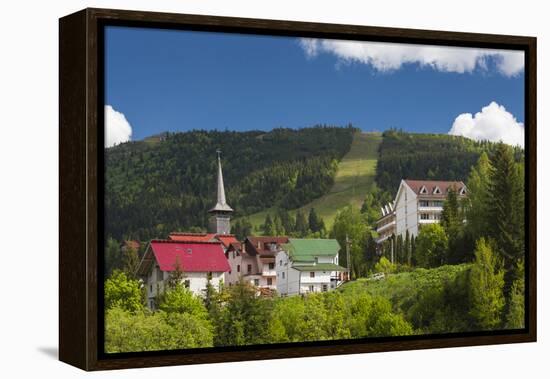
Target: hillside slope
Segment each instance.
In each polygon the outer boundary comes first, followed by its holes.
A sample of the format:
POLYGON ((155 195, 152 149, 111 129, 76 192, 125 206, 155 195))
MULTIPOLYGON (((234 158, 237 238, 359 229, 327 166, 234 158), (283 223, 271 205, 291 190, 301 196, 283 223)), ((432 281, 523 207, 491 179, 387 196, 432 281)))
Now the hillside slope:
MULTIPOLYGON (((332 225, 338 209, 342 208, 350 204, 360 208, 367 192, 371 189, 374 183, 378 153, 378 147, 382 140, 382 133, 371 133, 355 132, 350 150, 343 158, 338 165, 334 183, 330 190, 327 194, 320 197, 299 208, 306 213, 313 207, 316 211, 324 220, 329 229, 332 225)), ((273 207, 264 211, 256 213, 250 216, 249 219, 253 226, 260 226, 264 221, 267 214, 269 213, 273 215, 275 211, 273 207)), ((294 215, 297 209, 295 209, 290 213, 294 215)))
POLYGON ((107 236, 120 240, 128 238, 142 240, 165 237, 169 232, 176 230, 190 231, 204 229, 207 225, 208 211, 214 204, 216 197, 216 150, 221 149, 226 195, 228 202, 235 211, 235 217, 251 214, 275 206, 291 209, 301 206, 329 192, 332 186, 338 163, 349 150, 356 130, 352 127, 335 127, 323 125, 299 130, 279 128, 268 131, 213 131, 195 130, 177 133, 168 133, 141 141, 124 143, 105 150, 105 220, 107 236))

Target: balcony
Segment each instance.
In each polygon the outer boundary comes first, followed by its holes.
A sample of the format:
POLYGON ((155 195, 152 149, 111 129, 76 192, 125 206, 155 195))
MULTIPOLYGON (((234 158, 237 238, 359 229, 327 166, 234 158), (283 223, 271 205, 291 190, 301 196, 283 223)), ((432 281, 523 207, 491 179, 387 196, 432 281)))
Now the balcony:
POLYGON ((394 229, 397 221, 392 221, 388 223, 380 226, 377 226, 377 232, 379 232, 379 233, 389 229, 393 227, 394 229))
POLYGON ((442 206, 419 206, 418 210, 420 211, 418 212, 431 212, 438 213, 442 212, 443 208, 442 206))

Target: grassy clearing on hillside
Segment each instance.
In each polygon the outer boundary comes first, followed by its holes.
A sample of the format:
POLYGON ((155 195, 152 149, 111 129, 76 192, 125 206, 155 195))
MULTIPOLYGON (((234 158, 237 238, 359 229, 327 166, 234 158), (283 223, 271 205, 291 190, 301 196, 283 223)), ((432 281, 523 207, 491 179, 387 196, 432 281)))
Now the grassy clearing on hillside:
MULTIPOLYGON (((378 147, 382 140, 382 133, 355 133, 353 141, 350 150, 339 163, 335 181, 329 193, 307 204, 300 209, 307 214, 313 206, 316 211, 324 220, 327 228, 331 228, 338 209, 350 204, 358 208, 362 205, 365 195, 375 184, 374 180, 378 153, 378 147)), ((262 225, 268 212, 272 215, 275 213, 275 209, 269 209, 254 214, 248 217, 254 227, 262 225)), ((290 214, 294 215, 297 210, 293 210, 290 214)))

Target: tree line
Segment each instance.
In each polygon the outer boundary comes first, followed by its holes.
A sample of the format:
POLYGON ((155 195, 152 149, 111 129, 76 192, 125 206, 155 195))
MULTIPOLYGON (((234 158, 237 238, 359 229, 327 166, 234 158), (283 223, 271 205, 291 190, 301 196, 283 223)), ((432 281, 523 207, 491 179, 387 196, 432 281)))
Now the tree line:
POLYGON ((386 242, 383 249, 384 259, 388 259, 392 248, 395 255, 394 263, 399 266, 411 266, 431 268, 449 264, 472 263, 472 268, 468 271, 470 286, 471 309, 480 320, 479 325, 488 329, 495 329, 500 327, 519 328, 524 325, 525 207, 525 180, 523 159, 513 147, 501 143, 494 145, 489 154, 482 152, 475 166, 471 169, 466 182, 468 195, 460 201, 455 190, 449 191, 443 207, 441 223, 422 226, 416 239, 395 237, 386 242))
POLYGON ((266 297, 258 296, 256 287, 243 282, 230 286, 216 289, 209 283, 202 297, 194 295, 177 280, 169 280, 166 288, 156 300, 158 310, 152 311, 144 307, 144 291, 139 281, 122 271, 117 270, 105 281, 105 351, 110 352, 144 351, 219 346, 232 346, 372 337, 409 335, 414 333, 412 326, 399 314, 392 311, 391 303, 382 297, 369 295, 365 292, 352 294, 336 291, 291 297, 266 297))
POLYGON ((164 236, 176 230, 195 231, 204 230, 208 224, 208 211, 215 202, 217 169, 216 150, 221 149, 223 153, 222 161, 227 201, 235 210, 235 217, 242 217, 274 206, 285 209, 293 209, 311 201, 327 192, 332 185, 338 162, 349 149, 356 129, 349 125, 348 127, 320 126, 295 130, 280 128, 268 132, 260 131, 241 132, 196 130, 182 133, 168 133, 162 141, 148 140, 124 143, 105 150, 105 223, 107 236, 120 241, 126 239, 147 240, 164 236))

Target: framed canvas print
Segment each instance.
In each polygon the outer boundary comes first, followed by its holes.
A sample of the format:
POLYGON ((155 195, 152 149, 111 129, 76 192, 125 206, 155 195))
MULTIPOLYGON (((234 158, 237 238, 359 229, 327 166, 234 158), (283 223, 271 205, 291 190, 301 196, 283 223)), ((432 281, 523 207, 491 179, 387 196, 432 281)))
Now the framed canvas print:
POLYGON ((87 9, 60 19, 60 360, 84 369, 92 370, 524 342, 536 341, 536 38, 526 37, 98 9, 87 9))

